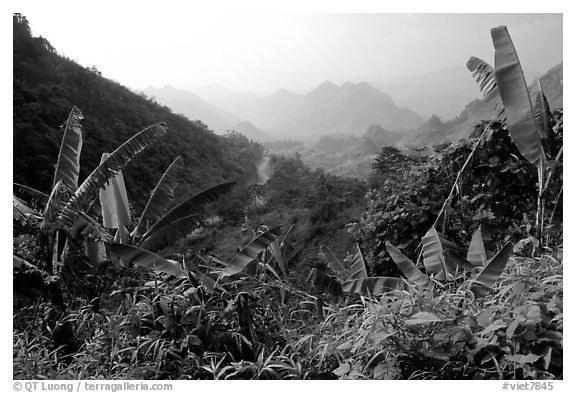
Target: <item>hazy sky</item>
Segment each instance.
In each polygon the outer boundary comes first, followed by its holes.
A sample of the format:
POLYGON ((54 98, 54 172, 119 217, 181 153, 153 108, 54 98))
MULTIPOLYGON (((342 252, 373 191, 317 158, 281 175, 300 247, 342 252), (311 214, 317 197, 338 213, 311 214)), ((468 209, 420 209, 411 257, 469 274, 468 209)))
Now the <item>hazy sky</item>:
POLYGON ((264 93, 282 87, 298 90, 306 89, 325 80, 341 83, 347 81, 376 80, 399 75, 426 73, 447 67, 463 66, 472 54, 493 64, 493 50, 489 28, 500 25, 507 25, 525 70, 541 73, 562 61, 562 14, 314 14, 217 13, 193 8, 163 8, 161 12, 144 7, 105 7, 90 6, 53 8, 53 1, 31 5, 22 4, 19 9, 29 20, 33 33, 47 38, 58 51, 85 66, 95 65, 105 76, 135 89, 168 84, 178 87, 191 87, 217 83, 232 89, 264 93))

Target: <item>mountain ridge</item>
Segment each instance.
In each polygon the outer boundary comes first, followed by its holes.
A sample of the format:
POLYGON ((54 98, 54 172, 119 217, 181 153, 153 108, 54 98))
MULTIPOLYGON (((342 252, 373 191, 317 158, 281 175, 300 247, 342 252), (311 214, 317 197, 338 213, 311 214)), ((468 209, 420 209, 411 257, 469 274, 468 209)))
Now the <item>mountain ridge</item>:
POLYGON ((420 115, 406 108, 398 107, 390 96, 366 82, 354 83, 348 82, 338 85, 330 81, 326 81, 304 94, 299 94, 286 89, 279 89, 267 96, 260 96, 243 93, 232 94, 213 101, 214 104, 242 119, 249 121, 268 134, 280 138, 298 138, 310 141, 330 133, 361 134, 372 124, 378 124, 387 129, 405 131, 419 126, 425 121, 420 115))
POLYGON ((167 106, 177 113, 182 114, 191 120, 200 120, 212 130, 222 133, 230 129, 235 124, 239 122, 239 119, 189 91, 176 88, 170 85, 166 85, 160 88, 149 87, 143 92, 148 96, 152 97, 162 104, 167 106))

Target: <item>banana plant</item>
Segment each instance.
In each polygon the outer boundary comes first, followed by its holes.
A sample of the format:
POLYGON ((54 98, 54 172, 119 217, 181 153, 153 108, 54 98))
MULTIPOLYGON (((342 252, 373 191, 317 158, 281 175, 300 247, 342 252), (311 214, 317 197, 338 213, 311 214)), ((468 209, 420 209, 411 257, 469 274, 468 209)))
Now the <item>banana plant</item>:
POLYGON ((328 274, 316 267, 313 267, 307 279, 313 286, 325 292, 336 296, 343 295, 359 295, 365 297, 383 295, 395 290, 401 290, 405 289, 405 284, 402 278, 381 276, 377 277, 369 277, 367 272, 366 263, 361 251, 360 247, 356 244, 356 253, 351 256, 350 261, 350 268, 346 268, 344 263, 326 246, 321 246, 321 260, 326 261, 330 270, 332 271, 332 275, 328 274), (343 279, 339 279, 333 276, 345 277, 343 279))
MULTIPOLYGON (((206 206, 234 188, 235 182, 226 182, 209 187, 185 200, 165 213, 175 196, 175 189, 180 179, 179 174, 182 169, 182 157, 177 157, 166 170, 151 193, 150 197, 134 229, 130 234, 127 229, 131 222, 128 200, 121 170, 132 158, 154 142, 156 138, 166 132, 166 126, 162 123, 149 127, 133 137, 112 153, 103 155, 100 164, 80 186, 76 187, 81 144, 80 111, 74 108, 68 122, 67 133, 73 133, 74 138, 65 133, 61 152, 66 157, 59 160, 56 177, 60 178, 48 200, 44 215, 44 222, 51 223, 71 228, 97 223, 82 212, 94 199, 99 191, 104 227, 116 229, 115 242, 110 243, 111 261, 117 260, 122 267, 132 263, 177 277, 184 276, 184 270, 177 264, 156 254, 161 249, 188 234, 203 222, 199 213, 206 206), (65 163, 76 163, 66 167, 65 163), (68 195, 70 188, 75 192, 68 195)), ((101 264, 106 257, 102 238, 95 238, 87 243, 88 254, 93 264, 101 264)), ((110 241, 112 237, 108 236, 104 239, 110 241)))
POLYGON ((422 243, 433 243, 426 247, 433 250, 423 251, 424 266, 430 277, 424 273, 404 254, 396 247, 389 242, 385 244, 390 256, 407 279, 418 287, 433 288, 435 282, 439 281, 438 272, 443 279, 454 279, 456 270, 459 266, 475 275, 464 282, 476 296, 481 297, 488 295, 501 275, 506 265, 513 247, 512 243, 508 242, 502 248, 494 257, 487 261, 480 227, 473 233, 466 258, 455 253, 449 248, 444 250, 439 234, 430 232, 435 231, 433 227, 425 236, 428 240, 422 243), (431 259, 427 263, 426 259, 431 259))
MULTIPOLYGON (((84 211, 77 211, 69 215, 67 225, 62 225, 60 218, 62 213, 68 206, 78 188, 78 178, 80 166, 80 156, 82 144, 82 135, 81 122, 83 115, 77 107, 73 107, 64 125, 64 131, 54 176, 53 187, 49 195, 24 185, 14 184, 15 188, 22 194, 26 194, 34 200, 36 205, 40 206, 40 211, 29 207, 19 198, 14 195, 14 217, 36 218, 35 222, 39 240, 45 250, 43 255, 51 255, 51 258, 45 258, 48 274, 54 274, 59 256, 60 244, 64 243, 64 233, 69 230, 75 225, 91 226, 90 230, 86 232, 88 240, 99 240, 107 238, 107 234, 105 230, 92 220, 88 220, 84 211)), ((75 231, 72 233, 77 234, 82 232, 75 231)))
POLYGON ((65 263, 68 247, 68 238, 82 236, 86 243, 86 252, 89 259, 95 267, 103 258, 106 252, 102 241, 110 241, 110 236, 104 228, 90 217, 87 213, 98 192, 102 188, 127 164, 137 155, 167 132, 165 123, 158 123, 143 130, 132 137, 109 156, 78 186, 82 145, 82 112, 74 106, 63 126, 64 131, 54 175, 52 191, 47 195, 28 186, 15 185, 16 189, 32 198, 39 209, 27 206, 22 199, 14 196, 13 201, 14 218, 21 220, 25 217, 35 230, 40 250, 39 256, 44 263, 43 269, 50 278, 47 284, 53 293, 52 299, 55 305, 64 310, 66 306, 59 285, 54 285, 61 277, 62 268, 65 263))
POLYGON ((482 60, 472 56, 467 63, 468 68, 476 79, 487 100, 495 103, 493 108, 502 119, 504 114, 510 135, 518 150, 525 159, 536 166, 538 175, 538 188, 536 226, 542 236, 544 219, 544 204, 543 197, 561 157, 562 148, 554 160, 549 160, 545 152, 545 146, 550 150, 551 136, 549 117, 549 107, 539 82, 536 86, 536 91, 532 94, 534 101, 532 100, 517 53, 506 26, 500 26, 490 30, 495 51, 495 64, 494 68, 482 60))

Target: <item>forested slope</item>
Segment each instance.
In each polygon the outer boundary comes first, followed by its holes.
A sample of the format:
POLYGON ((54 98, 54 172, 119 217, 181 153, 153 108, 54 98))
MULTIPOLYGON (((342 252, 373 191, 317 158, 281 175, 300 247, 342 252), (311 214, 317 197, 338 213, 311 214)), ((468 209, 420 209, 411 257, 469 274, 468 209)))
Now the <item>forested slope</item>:
POLYGON ((98 164, 102 153, 113 151, 132 135, 151 124, 161 121, 167 122, 169 134, 128 166, 125 178, 130 199, 137 207, 143 204, 150 190, 173 159, 180 154, 184 160, 184 179, 177 194, 182 195, 228 179, 244 182, 256 175, 255 164, 261 157, 260 147, 245 140, 242 147, 242 154, 238 154, 238 140, 231 143, 230 138, 216 135, 200 122, 193 122, 146 98, 117 83, 102 77, 96 68, 88 69, 61 55, 43 37, 32 37, 26 17, 16 14, 14 18, 13 45, 13 123, 14 181, 48 192, 52 185, 53 165, 56 161, 63 132, 60 127, 74 105, 81 109, 84 116, 83 124, 85 133, 81 158, 80 180, 84 179, 98 164))

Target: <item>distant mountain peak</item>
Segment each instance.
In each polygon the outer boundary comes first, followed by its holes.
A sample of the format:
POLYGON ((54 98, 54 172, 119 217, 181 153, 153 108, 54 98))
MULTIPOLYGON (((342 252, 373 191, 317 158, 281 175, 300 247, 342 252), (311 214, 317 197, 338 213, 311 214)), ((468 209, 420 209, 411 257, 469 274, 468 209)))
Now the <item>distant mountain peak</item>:
POLYGON ((337 85, 329 81, 325 81, 309 92, 308 91, 307 96, 312 95, 325 94, 329 94, 334 92, 338 90, 339 88, 337 85))
POLYGON ((297 94, 285 88, 279 88, 272 94, 297 94))
POLYGON ((379 90, 375 88, 375 87, 364 81, 357 83, 357 86, 366 89, 377 90, 379 90))
POLYGON ((277 90, 269 97, 298 97, 301 95, 285 88, 281 88, 277 90))
POLYGON ((338 86, 334 83, 328 80, 320 84, 317 88, 317 89, 320 88, 324 89, 325 88, 337 88, 338 86))
POLYGON ((355 83, 347 82, 340 86, 330 81, 325 81, 303 95, 284 89, 279 89, 272 94, 262 97, 250 97, 238 93, 217 101, 216 104, 241 119, 249 121, 269 134, 277 137, 298 138, 309 141, 314 140, 320 136, 330 133, 359 134, 373 124, 377 124, 387 129, 396 131, 414 129, 425 121, 416 113, 396 105, 390 96, 366 82, 355 83))

